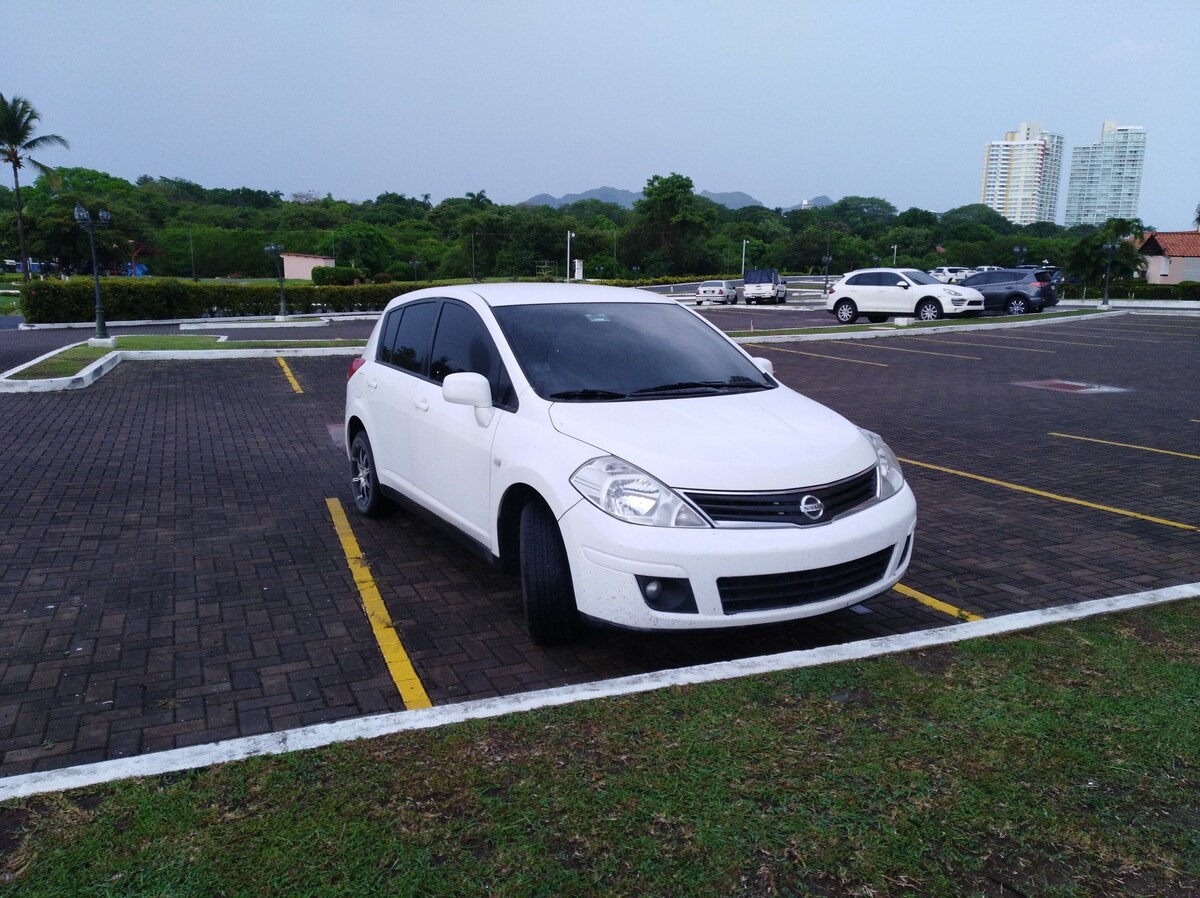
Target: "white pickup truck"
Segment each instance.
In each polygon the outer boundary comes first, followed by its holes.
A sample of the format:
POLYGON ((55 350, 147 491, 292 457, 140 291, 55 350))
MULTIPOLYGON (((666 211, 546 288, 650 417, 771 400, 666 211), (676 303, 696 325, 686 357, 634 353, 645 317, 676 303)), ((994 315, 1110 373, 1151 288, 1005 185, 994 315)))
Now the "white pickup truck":
POLYGON ((786 302, 787 296, 787 288, 776 269, 748 269, 744 275, 743 298, 747 304, 759 304, 765 302, 771 304, 786 302))

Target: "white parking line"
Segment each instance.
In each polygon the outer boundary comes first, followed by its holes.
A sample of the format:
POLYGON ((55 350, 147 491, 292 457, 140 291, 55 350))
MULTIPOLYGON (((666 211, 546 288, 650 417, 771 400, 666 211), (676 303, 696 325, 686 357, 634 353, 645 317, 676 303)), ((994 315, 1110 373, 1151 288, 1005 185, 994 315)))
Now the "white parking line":
POLYGON ((964 623, 936 629, 859 641, 833 646, 648 673, 609 680, 316 725, 279 732, 0 779, 0 801, 99 784, 134 777, 151 776, 255 757, 316 748, 342 742, 431 728, 601 698, 647 692, 673 686, 704 683, 787 670, 806 668, 905 652, 1200 597, 1200 582, 964 623))

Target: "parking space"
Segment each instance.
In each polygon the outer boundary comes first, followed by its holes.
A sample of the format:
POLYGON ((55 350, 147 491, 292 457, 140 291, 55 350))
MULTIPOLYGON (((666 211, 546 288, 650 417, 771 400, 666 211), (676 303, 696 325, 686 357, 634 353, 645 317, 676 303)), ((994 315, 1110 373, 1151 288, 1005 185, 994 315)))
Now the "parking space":
POLYGON ((887 438, 902 458, 921 507, 917 546, 904 588, 829 617, 756 630, 662 636, 594 629, 573 646, 539 649, 524 634, 518 585, 411 515, 364 521, 349 510, 346 460, 334 437, 342 417, 345 358, 238 361, 126 363, 85 391, 0 396, 6 426, 0 440, 6 462, 0 504, 0 776, 21 773, 406 708, 377 633, 381 619, 396 634, 428 700, 434 705, 694 664, 919 630, 953 623, 958 612, 985 617, 1200 580, 1200 399, 1200 318, 1125 316, 1034 328, 860 341, 754 344, 751 353, 771 358, 781 379, 887 438), (341 506, 385 613, 368 614, 332 509, 341 506))

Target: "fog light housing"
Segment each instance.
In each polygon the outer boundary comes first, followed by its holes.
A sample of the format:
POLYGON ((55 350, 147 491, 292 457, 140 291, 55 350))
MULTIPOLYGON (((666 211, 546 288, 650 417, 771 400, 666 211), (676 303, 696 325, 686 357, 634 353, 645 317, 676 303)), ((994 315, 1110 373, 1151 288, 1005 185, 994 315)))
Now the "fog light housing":
POLYGON ((698 610, 689 580, 682 578, 667 578, 642 576, 638 575, 636 579, 643 598, 649 608, 657 612, 697 614, 698 610))

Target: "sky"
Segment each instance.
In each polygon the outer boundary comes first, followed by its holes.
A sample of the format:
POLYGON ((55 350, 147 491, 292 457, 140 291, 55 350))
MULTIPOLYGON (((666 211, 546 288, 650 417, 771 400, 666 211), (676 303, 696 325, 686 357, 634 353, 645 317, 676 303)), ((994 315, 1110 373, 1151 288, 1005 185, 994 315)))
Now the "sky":
POLYGON ((143 175, 186 179, 209 188, 247 187, 362 201, 388 191, 439 200, 482 190, 495 202, 514 205, 542 192, 558 196, 604 186, 639 191, 653 175, 688 175, 698 190, 746 192, 770 207, 790 207, 812 197, 877 196, 898 207, 938 211, 978 202, 985 146, 1027 121, 1066 138, 1058 220, 1062 223, 1071 148, 1098 142, 1104 120, 1146 127, 1148 135, 1139 214, 1158 230, 1191 230, 1200 194, 1200 0, 1167 0, 1141 7, 1119 0, 602 0, 0 0, 0 94, 26 97, 40 113, 39 133, 61 134, 71 146, 34 155, 43 164, 95 169, 132 181, 143 175))

